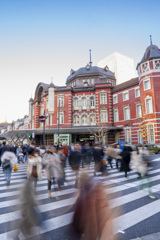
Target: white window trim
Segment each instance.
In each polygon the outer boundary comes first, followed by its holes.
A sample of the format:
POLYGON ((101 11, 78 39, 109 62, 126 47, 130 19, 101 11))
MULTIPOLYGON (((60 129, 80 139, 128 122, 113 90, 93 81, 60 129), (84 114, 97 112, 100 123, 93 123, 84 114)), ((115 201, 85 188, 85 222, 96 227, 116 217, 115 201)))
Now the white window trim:
POLYGON ((89 116, 89 121, 91 126, 97 125, 96 124, 96 115, 93 113, 92 112, 89 116), (95 119, 95 120, 94 124, 91 124, 91 115, 94 115, 95 119))
POLYGON ((136 106, 136 116, 137 118, 141 118, 142 116, 142 106, 141 109, 141 116, 138 116, 137 107, 137 106, 141 106, 141 103, 137 103, 136 106))
POLYGON ((108 110, 107 109, 105 110, 101 109, 103 110, 100 110, 100 115, 101 121, 102 123, 107 123, 108 121, 108 110), (106 121, 104 121, 106 122, 102 121, 102 116, 101 118, 102 114, 101 116, 102 112, 105 112, 107 116, 106 121))
POLYGON ((95 109, 95 96, 93 95, 91 95, 89 101, 90 101, 90 105, 91 109, 95 109), (94 106, 91 106, 91 101, 92 97, 94 101, 94 106))
POLYGON ((88 118, 87 114, 82 114, 81 119, 81 125, 83 126, 87 126, 88 124, 88 118), (85 124, 82 123, 82 119, 84 115, 85 116, 87 117, 87 123, 85 124))
POLYGON ((79 126, 80 124, 80 116, 76 114, 73 116, 73 122, 74 126, 79 126), (75 123, 74 120, 76 116, 79 117, 79 123, 75 123))
POLYGON ((114 111, 114 122, 118 122, 119 122, 119 113, 118 108, 115 108, 114 111), (118 112, 118 116, 117 121, 115 119, 115 113, 116 109, 118 112))
POLYGON ((100 104, 102 105, 107 104, 107 93, 105 92, 100 92, 100 104), (104 94, 106 95, 106 103, 102 103, 101 99, 101 95, 104 94))
POLYGON ((123 101, 128 101, 129 99, 129 91, 124 91, 123 94, 123 101), (124 98, 124 94, 125 94, 128 93, 128 99, 125 100, 124 98))
POLYGON ((79 98, 78 97, 74 97, 73 102, 73 108, 76 110, 78 110, 79 106, 79 98), (78 101, 78 106, 75 106, 75 103, 77 99, 78 101))
POLYGON ((132 140, 131 127, 126 127, 125 130, 125 141, 130 144, 132 144, 132 140), (130 129, 128 130, 130 130, 130 143, 126 141, 126 130, 130 129))
POLYGON ((118 96, 119 95, 115 94, 113 96, 113 104, 117 104, 118 102, 118 96), (116 102, 114 102, 114 97, 116 97, 116 102))
POLYGON ((155 128, 154 123, 148 123, 147 125, 148 139, 149 144, 154 144, 155 142, 155 128), (153 127, 154 138, 154 142, 152 143, 150 143, 149 138, 150 138, 149 133, 149 126, 152 125, 153 127))
POLYGON ((146 114, 152 114, 153 112, 153 104, 152 97, 151 96, 147 96, 145 99, 145 108, 146 112, 145 110, 146 114), (148 99, 151 99, 152 107, 151 112, 147 113, 147 104, 146 103, 148 99))
POLYGON ((150 78, 145 78, 143 81, 143 85, 144 91, 146 91, 150 89, 151 89, 151 83, 150 78), (149 81, 150 83, 150 88, 145 89, 145 82, 146 82, 149 81))
POLYGON ((126 121, 131 119, 130 116, 130 106, 128 105, 123 107, 124 115, 124 120, 126 121), (125 119, 125 108, 129 108, 129 119, 125 119))
POLYGON ((87 109, 87 99, 86 96, 84 96, 81 98, 82 108, 83 109, 87 109), (83 106, 83 98, 84 100, 85 98, 86 106, 83 106))
POLYGON ((135 89, 135 98, 141 97, 140 96, 140 89, 141 88, 137 87, 135 89), (139 90, 139 96, 136 96, 136 90, 139 90))
POLYGON ((63 101, 63 106, 60 106, 60 107, 64 107, 64 95, 60 95, 56 96, 58 97, 57 101, 58 99, 57 103, 57 107, 59 107, 59 99, 60 98, 62 97, 63 101))

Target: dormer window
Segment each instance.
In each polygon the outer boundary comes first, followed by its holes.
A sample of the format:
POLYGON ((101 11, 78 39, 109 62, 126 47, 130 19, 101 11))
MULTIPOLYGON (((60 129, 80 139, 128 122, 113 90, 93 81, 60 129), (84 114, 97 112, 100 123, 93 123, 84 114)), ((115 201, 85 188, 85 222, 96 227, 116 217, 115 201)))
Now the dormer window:
POLYGON ((90 64, 87 64, 86 66, 86 70, 90 70, 90 64))

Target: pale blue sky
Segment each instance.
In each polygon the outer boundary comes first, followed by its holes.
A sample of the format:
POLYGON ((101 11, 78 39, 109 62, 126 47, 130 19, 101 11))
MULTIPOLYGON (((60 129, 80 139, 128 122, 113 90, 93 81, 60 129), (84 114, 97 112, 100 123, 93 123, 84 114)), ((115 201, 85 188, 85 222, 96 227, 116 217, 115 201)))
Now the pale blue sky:
POLYGON ((22 117, 28 113, 28 101, 40 81, 50 83, 51 76, 56 85, 64 85, 71 68, 76 69, 86 65, 89 60, 89 49, 92 48, 92 59, 94 66, 100 60, 116 51, 133 58, 136 64, 142 57, 149 44, 149 35, 152 34, 153 38, 153 43, 160 47, 160 35, 159 18, 160 0, 154 0, 150 1, 146 0, 129 0, 117 0, 113 1, 103 0, 74 1, 68 0, 51 0, 0 0, 0 81, 1 85, 0 98, 0 122, 6 120, 11 121, 22 117))

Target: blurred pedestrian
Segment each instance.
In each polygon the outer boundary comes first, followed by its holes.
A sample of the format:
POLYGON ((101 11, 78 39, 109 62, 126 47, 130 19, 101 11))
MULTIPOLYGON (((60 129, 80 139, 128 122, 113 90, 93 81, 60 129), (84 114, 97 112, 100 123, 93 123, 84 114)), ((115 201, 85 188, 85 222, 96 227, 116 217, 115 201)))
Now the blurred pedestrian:
POLYGON ((155 198, 151 190, 151 185, 149 176, 148 171, 149 173, 148 162, 148 153, 146 149, 140 148, 140 150, 137 146, 136 151, 133 151, 132 154, 132 163, 136 170, 138 177, 140 180, 139 190, 146 188, 148 189, 149 197, 151 198, 155 198))
POLYGON ((34 237, 34 227, 40 227, 40 226, 43 222, 45 219, 44 215, 42 214, 38 208, 38 205, 35 196, 34 185, 35 179, 35 175, 31 173, 31 174, 25 183, 24 186, 21 191, 20 196, 20 204, 19 204, 21 216, 20 220, 15 224, 17 224, 16 228, 18 228, 15 232, 14 236, 12 232, 12 236, 8 239, 12 239, 16 240, 21 239, 23 233, 23 239, 29 239, 31 236, 32 234, 34 237))
MULTIPOLYGON (((55 182, 56 183, 57 183, 59 191, 61 188, 61 181, 63 178, 63 173, 61 163, 58 154, 56 153, 56 149, 53 147, 51 147, 47 149, 46 152, 43 157, 43 164, 45 167, 45 171, 46 177, 48 180, 48 197, 51 197, 51 188, 52 182, 53 180, 53 186, 55 182)), ((57 196, 56 197, 57 199, 57 196)))
POLYGON ((97 182, 90 177, 86 172, 82 172, 80 176, 78 191, 78 197, 75 206, 75 210, 73 218, 73 226, 76 232, 84 236, 82 239, 87 240, 98 240, 96 239, 105 240, 113 240, 112 223, 112 218, 111 213, 109 207, 107 195, 105 190, 101 184, 101 183, 97 182))
POLYGON ((74 151, 71 151, 69 157, 69 163, 73 171, 75 171, 76 177, 75 183, 75 187, 79 186, 78 185, 78 181, 79 171, 81 160, 81 146, 79 144, 75 144, 74 149, 74 151))
POLYGON ((0 149, 0 167, 1 165, 1 157, 6 150, 7 152, 8 147, 9 146, 7 146, 5 141, 3 141, 2 146, 0 149))
POLYGON ((96 173, 100 171, 102 166, 102 163, 101 162, 104 156, 104 153, 102 147, 99 145, 101 144, 95 143, 93 150, 93 157, 95 164, 95 170, 94 174, 96 177, 96 173))
POLYGON ((10 147, 8 147, 6 151, 3 154, 1 158, 2 163, 3 171, 4 172, 7 186, 10 185, 10 181, 11 177, 12 169, 15 165, 16 163, 17 165, 17 159, 16 155, 12 152, 12 148, 10 147))
POLYGON ((89 142, 85 142, 84 147, 82 149, 82 166, 83 168, 86 164, 87 166, 88 170, 89 169, 91 161, 92 161, 93 155, 93 148, 91 147, 89 142))
POLYGON ((30 156, 29 155, 28 162, 28 167, 27 171, 28 179, 30 176, 34 176, 34 187, 36 191, 37 181, 37 180, 41 180, 42 177, 41 174, 42 167, 41 162, 41 157, 39 155, 39 150, 35 148, 30 156))
POLYGON ((63 148, 58 147, 60 148, 58 150, 58 155, 61 163, 63 174, 63 178, 65 182, 65 173, 66 161, 66 157, 63 153, 63 148))
MULTIPOLYGON (((64 167, 66 167, 66 163, 69 151, 67 146, 65 142, 63 142, 62 146, 64 157, 65 155, 64 167)), ((59 146, 59 148, 60 148, 60 147, 59 146)))
POLYGON ((129 147, 125 146, 124 147, 121 153, 120 154, 121 158, 122 156, 121 165, 120 171, 124 171, 125 172, 125 176, 127 179, 127 173, 130 172, 131 169, 130 168, 131 152, 128 148, 129 147))

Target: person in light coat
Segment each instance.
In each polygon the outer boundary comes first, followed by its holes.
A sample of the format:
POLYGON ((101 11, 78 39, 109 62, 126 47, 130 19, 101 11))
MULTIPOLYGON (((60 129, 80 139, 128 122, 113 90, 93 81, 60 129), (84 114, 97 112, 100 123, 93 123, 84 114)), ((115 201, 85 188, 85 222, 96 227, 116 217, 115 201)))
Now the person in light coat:
POLYGON ((34 178, 35 189, 36 191, 37 181, 37 180, 41 180, 42 176, 41 172, 42 168, 41 161, 42 161, 40 156, 39 155, 39 150, 35 149, 34 150, 30 156, 29 155, 28 162, 28 167, 27 171, 28 179, 31 175, 35 177, 34 178))
POLYGON ((45 167, 45 173, 46 177, 48 180, 48 197, 51 197, 51 191, 52 179, 54 183, 56 181, 58 185, 59 190, 60 188, 60 179, 64 178, 63 177, 63 172, 61 164, 61 162, 57 153, 56 154, 56 149, 54 147, 49 147, 43 157, 43 164, 45 167))
POLYGON ((17 165, 17 158, 15 154, 13 153, 11 148, 8 148, 7 151, 5 151, 1 157, 1 159, 3 170, 5 174, 5 178, 8 186, 10 184, 10 180, 12 171, 12 169, 15 165, 16 163, 17 165), (6 162, 8 162, 9 160, 10 164, 8 166, 4 167, 6 162))

